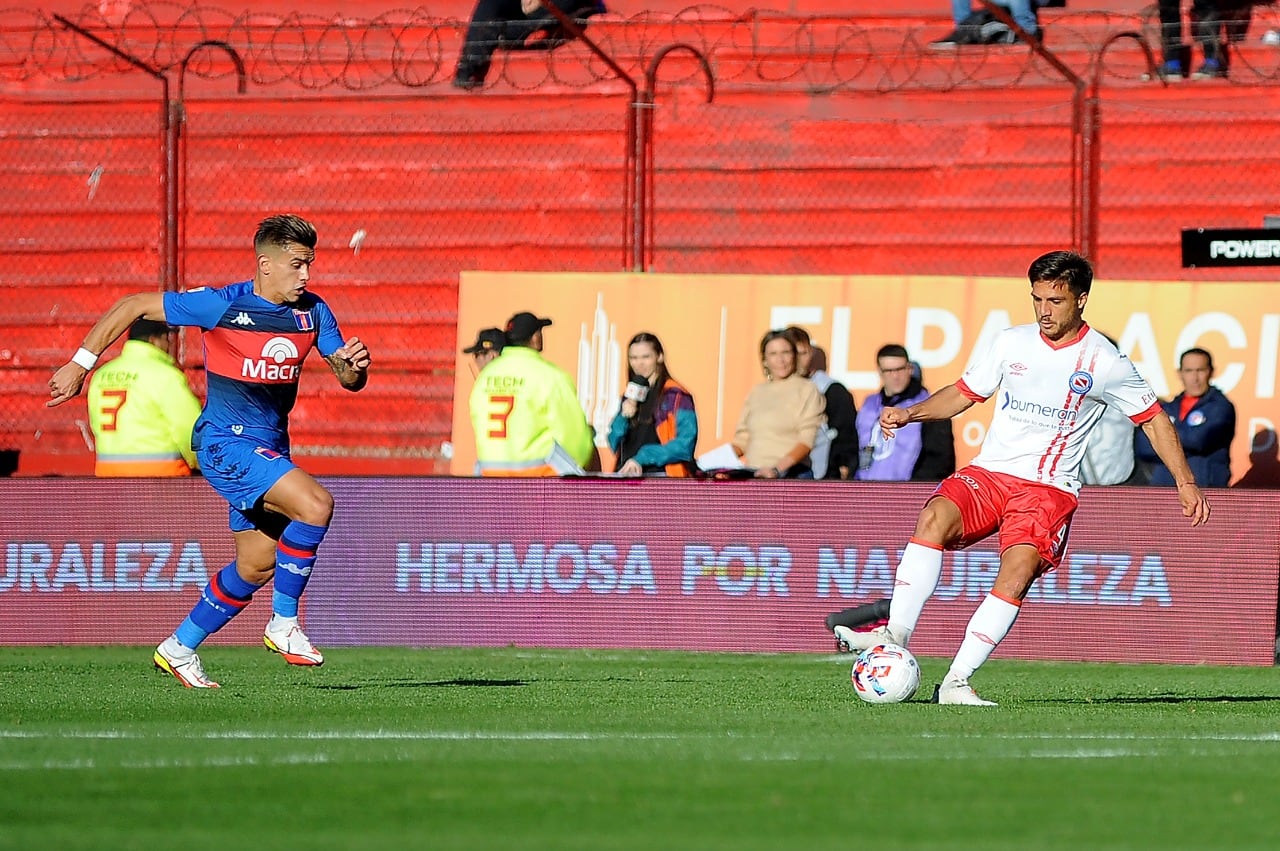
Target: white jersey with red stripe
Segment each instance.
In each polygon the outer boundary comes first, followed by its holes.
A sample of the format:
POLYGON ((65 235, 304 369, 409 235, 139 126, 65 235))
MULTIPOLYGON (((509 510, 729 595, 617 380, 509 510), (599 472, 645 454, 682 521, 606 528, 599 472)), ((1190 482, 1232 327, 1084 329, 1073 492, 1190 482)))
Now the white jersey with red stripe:
POLYGON ((1106 337, 1084 325, 1075 337, 1054 343, 1044 337, 1036 323, 1009 328, 997 334, 988 350, 976 353, 955 387, 973 401, 984 401, 999 393, 989 430, 973 464, 987 470, 1037 482, 1077 494, 1081 485, 1077 473, 1084 457, 1088 434, 1101 418, 1106 406, 1113 406, 1139 425, 1161 412, 1156 393, 1128 359, 1106 337))

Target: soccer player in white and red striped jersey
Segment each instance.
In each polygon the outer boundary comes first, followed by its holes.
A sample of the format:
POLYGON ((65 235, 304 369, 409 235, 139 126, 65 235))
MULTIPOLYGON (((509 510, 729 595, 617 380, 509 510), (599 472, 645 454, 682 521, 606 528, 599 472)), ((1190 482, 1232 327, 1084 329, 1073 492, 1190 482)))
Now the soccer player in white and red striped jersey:
POLYGON ((960 380, 910 408, 885 407, 879 422, 886 438, 908 423, 948 419, 999 393, 989 432, 973 462, 942 482, 924 507, 899 565, 887 625, 863 633, 836 626, 836 636, 858 651, 885 641, 906 646, 940 577, 944 550, 963 548, 999 532, 1000 567, 992 589, 969 620, 962 644, 934 699, 943 704, 996 705, 977 696, 968 680, 1010 631, 1033 580, 1060 564, 1080 487, 1078 473, 1089 434, 1109 405, 1117 408, 1143 429, 1159 456, 1174 475, 1183 512, 1195 527, 1209 520, 1210 507, 1189 468, 1177 434, 1150 387, 1127 357, 1083 320, 1094 273, 1086 258, 1072 252, 1054 251, 1035 259, 1028 271, 1036 322, 1001 331, 986 351, 976 353, 960 380))

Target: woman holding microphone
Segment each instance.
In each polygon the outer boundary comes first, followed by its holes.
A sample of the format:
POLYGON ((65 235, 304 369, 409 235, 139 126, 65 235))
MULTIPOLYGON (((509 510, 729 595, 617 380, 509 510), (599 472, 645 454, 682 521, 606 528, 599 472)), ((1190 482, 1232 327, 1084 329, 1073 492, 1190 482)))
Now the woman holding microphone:
POLYGON ((690 477, 694 468, 694 451, 697 438, 697 422, 693 399, 689 392, 669 375, 661 342, 652 334, 643 332, 633 336, 628 345, 629 379, 619 411, 611 423, 608 442, 617 459, 616 472, 625 476, 646 476, 690 477))

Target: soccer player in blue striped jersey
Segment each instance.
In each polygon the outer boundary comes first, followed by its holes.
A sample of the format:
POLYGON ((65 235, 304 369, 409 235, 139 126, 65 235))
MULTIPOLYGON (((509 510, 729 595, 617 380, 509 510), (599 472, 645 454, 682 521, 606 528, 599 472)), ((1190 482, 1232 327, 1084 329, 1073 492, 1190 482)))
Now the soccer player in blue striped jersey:
POLYGON ((196 651, 202 641, 245 608, 257 590, 273 579, 272 616, 264 632, 264 645, 293 665, 321 665, 324 658, 301 629, 297 608, 333 513, 333 498, 326 489, 291 461, 287 419, 296 399, 301 365, 313 347, 322 354, 342 387, 355 392, 365 387, 371 354, 357 337, 345 341, 329 305, 308 290, 317 237, 313 225, 295 215, 276 215, 262 221, 254 237, 257 265, 253 279, 217 288, 201 288, 181 293, 142 292, 122 298, 96 323, 73 358, 50 378, 51 408, 76 396, 98 356, 139 318, 202 328, 208 393, 192 442, 206 480, 228 501, 230 525, 235 541, 236 559, 213 576, 188 616, 154 652, 153 663, 188 687, 218 688, 208 677, 196 651))

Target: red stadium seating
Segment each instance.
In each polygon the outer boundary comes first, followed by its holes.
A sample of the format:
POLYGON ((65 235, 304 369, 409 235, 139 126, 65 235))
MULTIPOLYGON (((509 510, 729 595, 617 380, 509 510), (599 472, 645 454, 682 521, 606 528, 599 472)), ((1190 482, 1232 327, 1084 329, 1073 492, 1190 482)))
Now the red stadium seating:
MULTIPOLYGON (((320 219, 416 234, 412 241, 379 247, 376 267, 359 264, 342 251, 348 230, 330 238, 322 275, 348 284, 325 291, 349 333, 370 339, 382 377, 356 400, 311 365, 295 416, 295 443, 315 472, 443 473, 438 446, 449 439, 458 273, 464 269, 617 270, 622 266, 620 141, 626 101, 616 81, 588 89, 551 83, 525 93, 505 81, 482 93, 457 93, 444 83, 393 107, 376 95, 325 100, 333 122, 328 133, 315 130, 316 95, 275 101, 269 91, 255 93, 252 132, 210 130, 222 111, 244 108, 202 83, 204 129, 192 132, 189 191, 201 199, 182 262, 190 283, 247 276, 245 223, 283 200, 269 176, 282 162, 281 138, 305 131, 309 157, 327 167, 297 175, 288 200, 320 219), (352 163, 349 127, 381 118, 389 108, 430 110, 432 133, 371 133, 352 163), (503 150, 523 149, 525 163, 485 162, 480 142, 459 144, 459 134, 511 127, 503 150), (616 128, 576 137, 567 155, 560 109, 616 128), (470 197, 451 197, 448 182, 431 182, 452 170, 467 170, 486 190, 470 197), (415 175, 421 206, 407 206, 398 177, 406 162, 432 164, 415 175), (385 177, 333 194, 344 170, 385 177), (219 161, 236 173, 234 181, 217 171, 219 161), (561 191, 570 172, 574 197, 561 191)), ((679 176, 679 197, 659 196, 659 268, 678 271, 929 273, 898 249, 944 246, 962 252, 969 271, 988 275, 1025 265, 1028 245, 990 236, 1058 208, 1071 191, 1062 116, 1070 91, 1044 69, 1020 79, 1026 53, 1011 51, 984 64, 981 74, 1012 79, 1010 86, 939 92, 926 87, 881 104, 808 93, 791 81, 775 87, 727 80, 717 97, 725 115, 661 115, 659 167, 679 176), (942 103, 975 114, 1013 96, 1026 107, 1022 121, 965 137, 952 125, 930 124, 942 103), (836 254, 824 243, 779 242, 779 220, 817 212, 829 232, 858 235, 836 254), (747 171, 734 157, 753 147, 787 149, 790 163, 807 165, 782 175, 747 171), (877 203, 879 185, 934 191, 941 180, 947 189, 926 212, 877 203), (727 205, 737 206, 732 241, 699 226, 727 205), (782 110, 789 119, 745 126, 740 115, 782 110), (709 143, 717 133, 748 133, 726 148, 709 143), (894 114, 892 124, 865 120, 877 107, 894 114), (901 144, 905 126, 914 134, 912 146, 901 144), (838 165, 868 162, 841 174, 838 165)), ((83 402, 51 412, 35 406, 51 369, 73 351, 89 325, 119 294, 160 284, 157 106, 152 94, 83 106, 63 87, 59 101, 16 100, 23 124, 42 126, 40 163, 8 136, 0 135, 0 234, 39 234, 38 246, 10 251, 0 289, 6 309, 0 319, 0 420, 12 413, 24 474, 88 473, 92 461, 81 433, 83 402), (86 148, 104 144, 133 167, 108 171, 99 196, 73 210, 52 202, 73 179, 81 197, 86 148), (124 113, 129 132, 87 140, 107 119, 124 113)), ((1103 263, 1137 277, 1179 277, 1178 259, 1148 237, 1187 226, 1183 208, 1195 198, 1170 196, 1169 186, 1220 186, 1231 201, 1197 211, 1204 226, 1253 226, 1274 201, 1273 186, 1255 175, 1276 172, 1278 87, 1235 85, 1171 94, 1154 86, 1111 89, 1103 140, 1107 172, 1101 227, 1103 263), (1195 114, 1204 101, 1241 104, 1239 125, 1270 144, 1231 152, 1235 168, 1223 170, 1219 128, 1195 114)), ((788 14, 845 16, 871 28, 947 26, 945 2, 792 0, 774 10, 788 14)), ((539 80, 546 74, 543 54, 506 56, 508 81, 539 80)), ((622 28, 649 26, 627 19, 641 10, 616 6, 590 30, 603 39, 622 28)), ((307 15, 375 14, 370 5, 317 0, 304 5, 307 15)), ((1091 53, 1064 30, 1059 43, 1067 63, 1086 68, 1091 53)), ((471 4, 450 0, 429 13, 466 20, 471 4)), ((782 36, 775 54, 780 67, 804 61, 782 36)), ((630 43, 651 46, 672 31, 654 18, 652 40, 630 32, 630 43)), ((643 6, 646 12, 679 14, 690 5, 663 0, 643 6)), ((1108 3, 1109 14, 1135 14, 1148 3, 1108 3)), ((722 7, 702 6, 701 19, 739 15, 722 7)), ((673 97, 696 100, 696 83, 673 97)), ((1055 10, 1045 11, 1052 45, 1055 10)))

